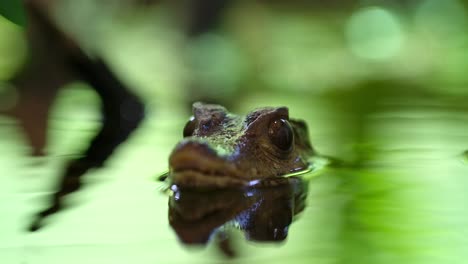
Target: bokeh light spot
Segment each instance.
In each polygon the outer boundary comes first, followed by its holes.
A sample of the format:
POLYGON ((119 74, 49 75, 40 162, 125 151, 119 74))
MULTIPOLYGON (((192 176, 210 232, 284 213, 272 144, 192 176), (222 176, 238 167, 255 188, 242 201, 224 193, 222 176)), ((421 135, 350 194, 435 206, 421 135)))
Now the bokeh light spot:
POLYGON ((388 59, 395 56, 401 49, 404 37, 401 26, 396 16, 389 11, 379 7, 367 7, 359 10, 354 14, 352 15, 347 24, 346 33, 350 49, 358 57, 369 59, 388 59))

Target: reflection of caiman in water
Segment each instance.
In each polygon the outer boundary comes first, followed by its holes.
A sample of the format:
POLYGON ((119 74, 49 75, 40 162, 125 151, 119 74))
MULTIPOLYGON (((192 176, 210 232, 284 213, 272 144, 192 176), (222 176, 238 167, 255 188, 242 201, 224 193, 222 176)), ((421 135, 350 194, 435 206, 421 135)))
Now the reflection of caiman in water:
POLYGON ((191 189, 181 189, 175 188, 169 200, 169 222, 182 242, 186 244, 205 244, 216 233, 231 227, 237 227, 243 231, 247 240, 258 241, 282 241, 286 238, 289 226, 292 222, 294 216, 304 209, 307 192, 307 181, 297 177, 275 179, 275 186, 255 186, 238 189, 233 189, 202 191, 191 189))
POLYGON ((169 222, 184 243, 206 243, 219 227, 235 225, 244 231, 247 239, 258 241, 280 241, 286 239, 288 227, 294 216, 304 208, 307 185, 302 178, 294 177, 284 177, 284 175, 306 170, 311 166, 310 161, 314 153, 309 141, 306 124, 302 121, 289 118, 288 109, 284 107, 274 108, 261 108, 253 111, 244 117, 231 114, 223 106, 195 103, 193 107, 193 116, 184 128, 184 139, 174 149, 169 159, 170 168, 167 178, 173 191, 169 204, 169 222))

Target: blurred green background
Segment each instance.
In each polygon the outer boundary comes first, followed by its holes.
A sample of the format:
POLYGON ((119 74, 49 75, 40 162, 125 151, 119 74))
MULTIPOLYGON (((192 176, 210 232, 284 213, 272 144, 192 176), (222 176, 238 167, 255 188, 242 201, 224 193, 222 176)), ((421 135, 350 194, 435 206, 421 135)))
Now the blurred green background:
POLYGON ((289 107, 291 116, 308 121, 312 145, 321 153, 345 160, 353 166, 343 169, 329 169, 310 183, 307 208, 291 227, 288 241, 278 244, 244 243, 240 234, 234 234, 240 257, 229 262, 238 263, 392 263, 467 263, 468 191, 467 169, 468 129, 468 1, 455 0, 269 1, 234 1, 223 11, 219 25, 208 32, 192 37, 186 36, 184 29, 190 21, 185 1, 65 1, 52 1, 50 9, 56 23, 91 55, 103 57, 117 73, 147 104, 148 116, 143 125, 108 162, 106 168, 91 173, 86 179, 88 187, 70 197, 72 208, 51 219, 49 227, 37 234, 27 234, 23 229, 28 217, 45 203, 64 161, 84 149, 99 125, 99 100, 90 87, 80 82, 74 82, 59 90, 57 96, 37 88, 33 91, 18 89, 8 82, 30 61, 25 29, 0 15, 0 113, 0 193, 0 258, 3 263, 129 263, 214 263, 226 261, 212 244, 206 250, 185 250, 167 224, 167 197, 159 193, 152 176, 167 169, 167 156, 180 138, 193 101, 201 100, 225 104, 232 112, 245 113, 255 107, 284 105, 289 107), (37 118, 34 102, 19 104, 25 95, 33 94, 49 113, 46 127, 32 125, 28 135, 21 127, 37 118), (32 157, 28 155, 41 135, 47 138, 46 156, 32 157), (19 105, 26 116, 21 122, 6 113, 19 105))

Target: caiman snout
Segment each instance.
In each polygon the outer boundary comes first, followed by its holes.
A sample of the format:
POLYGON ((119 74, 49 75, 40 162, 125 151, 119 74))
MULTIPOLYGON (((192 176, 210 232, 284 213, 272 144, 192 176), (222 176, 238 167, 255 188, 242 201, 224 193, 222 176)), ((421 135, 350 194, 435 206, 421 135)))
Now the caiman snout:
POLYGON ((212 160, 214 161, 219 159, 215 150, 210 147, 207 143, 200 141, 191 140, 187 139, 179 143, 172 152, 169 158, 169 164, 170 168, 174 170, 187 169, 195 169, 200 166, 199 162, 203 162, 203 160, 212 160))
POLYGON ((224 157, 220 156, 208 143, 202 141, 190 139, 186 139, 179 143, 172 152, 169 158, 169 164, 172 181, 177 184, 179 183, 192 186, 196 185, 207 186, 211 185, 216 186, 234 186, 244 184, 245 178, 235 165, 224 157))
POLYGON ((202 155, 214 156, 218 156, 217 155, 214 149, 209 146, 208 143, 199 140, 189 139, 185 139, 178 143, 172 152, 171 156, 177 153, 183 152, 198 153, 202 155))

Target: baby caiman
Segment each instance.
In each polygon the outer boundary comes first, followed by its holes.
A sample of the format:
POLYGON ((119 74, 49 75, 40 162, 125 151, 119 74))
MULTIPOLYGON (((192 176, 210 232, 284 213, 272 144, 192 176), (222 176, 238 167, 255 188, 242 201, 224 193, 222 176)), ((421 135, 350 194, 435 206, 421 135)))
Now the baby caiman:
POLYGON ((197 102, 193 104, 193 115, 187 123, 183 131, 184 138, 175 148, 172 152, 169 159, 169 171, 168 178, 171 183, 179 186, 209 188, 239 187, 252 185, 264 180, 307 169, 310 165, 309 160, 315 153, 310 143, 306 124, 303 120, 289 119, 288 107, 266 107, 253 110, 245 116, 236 115, 228 112, 223 106, 197 102))

